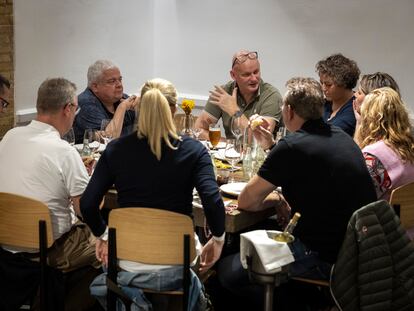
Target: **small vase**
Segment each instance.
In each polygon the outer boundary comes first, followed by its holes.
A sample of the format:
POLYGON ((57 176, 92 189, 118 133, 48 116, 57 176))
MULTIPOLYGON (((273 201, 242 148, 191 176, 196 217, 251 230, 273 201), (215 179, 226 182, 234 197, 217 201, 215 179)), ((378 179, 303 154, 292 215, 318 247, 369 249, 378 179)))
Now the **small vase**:
POLYGON ((190 113, 185 115, 183 119, 183 126, 182 128, 181 135, 193 137, 193 132, 192 130, 194 126, 194 118, 192 114, 190 113))

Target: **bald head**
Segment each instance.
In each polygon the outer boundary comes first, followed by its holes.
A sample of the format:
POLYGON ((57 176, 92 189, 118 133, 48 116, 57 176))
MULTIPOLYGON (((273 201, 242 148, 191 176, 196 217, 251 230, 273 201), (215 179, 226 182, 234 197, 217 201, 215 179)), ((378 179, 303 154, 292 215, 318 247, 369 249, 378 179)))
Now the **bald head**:
POLYGON ((253 60, 258 59, 258 53, 254 51, 252 51, 254 52, 243 49, 234 54, 232 60, 232 69, 235 65, 244 63, 247 59, 251 59, 253 60))

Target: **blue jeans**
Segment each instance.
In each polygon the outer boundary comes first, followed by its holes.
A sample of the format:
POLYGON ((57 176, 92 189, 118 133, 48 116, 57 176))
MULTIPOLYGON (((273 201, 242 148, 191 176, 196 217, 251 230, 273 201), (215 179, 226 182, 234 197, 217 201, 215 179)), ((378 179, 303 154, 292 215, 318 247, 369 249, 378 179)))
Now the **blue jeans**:
MULTIPOLYGON (((148 301, 141 289, 150 289, 158 291, 177 290, 182 290, 182 284, 183 266, 173 266, 168 268, 147 270, 142 272, 132 272, 122 271, 118 272, 117 282, 121 287, 122 291, 133 301, 132 310, 147 311, 152 310, 151 302, 148 301)), ((203 290, 203 286, 194 272, 190 268, 191 274, 191 281, 188 306, 188 310, 203 310, 206 303, 203 290)), ((106 310, 106 300, 107 291, 106 280, 106 273, 103 273, 94 279, 90 287, 91 294, 98 300, 106 310)), ((122 304, 118 299, 117 306, 117 310, 125 310, 122 304)))
POLYGON ((292 277, 303 277, 313 279, 318 279, 329 280, 330 272, 332 265, 319 259, 318 253, 309 249, 297 238, 293 243, 289 244, 290 249, 295 259, 295 261, 289 265, 289 275, 292 277))

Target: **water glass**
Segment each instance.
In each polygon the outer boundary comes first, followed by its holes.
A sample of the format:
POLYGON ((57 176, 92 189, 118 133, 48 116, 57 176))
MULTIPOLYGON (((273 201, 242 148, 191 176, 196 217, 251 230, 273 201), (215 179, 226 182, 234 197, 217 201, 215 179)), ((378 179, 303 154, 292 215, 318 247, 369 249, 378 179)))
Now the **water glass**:
POLYGON ((99 150, 100 144, 100 135, 98 131, 94 129, 86 129, 84 135, 84 141, 83 139, 84 149, 86 144, 89 149, 90 153, 93 155, 99 150))
POLYGON ((62 139, 67 141, 71 146, 74 146, 75 142, 75 136, 73 128, 72 128, 64 135, 63 135, 62 139))
POLYGON ((231 174, 229 182, 230 183, 234 182, 234 172, 236 169, 236 164, 241 160, 242 154, 242 145, 241 145, 239 140, 235 139, 228 139, 226 142, 225 155, 225 159, 230 163, 232 168, 231 170, 231 174))
POLYGON ((286 129, 285 127, 281 127, 278 130, 277 134, 276 132, 276 140, 275 138, 276 144, 277 144, 281 138, 284 138, 282 137, 286 136, 286 129))
POLYGON ((242 123, 241 117, 232 117, 231 124, 231 131, 235 138, 238 139, 243 135, 245 129, 242 123))
POLYGON ((196 139, 197 141, 202 131, 202 129, 201 128, 193 127, 192 131, 194 136, 196 139))

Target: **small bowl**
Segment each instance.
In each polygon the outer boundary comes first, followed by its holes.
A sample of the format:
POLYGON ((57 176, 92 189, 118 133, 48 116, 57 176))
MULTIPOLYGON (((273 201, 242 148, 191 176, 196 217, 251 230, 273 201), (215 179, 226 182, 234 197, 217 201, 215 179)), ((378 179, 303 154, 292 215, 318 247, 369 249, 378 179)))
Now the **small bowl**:
POLYGON ((220 186, 224 184, 227 184, 229 180, 230 172, 229 170, 222 169, 218 169, 217 172, 217 180, 218 186, 220 186))

